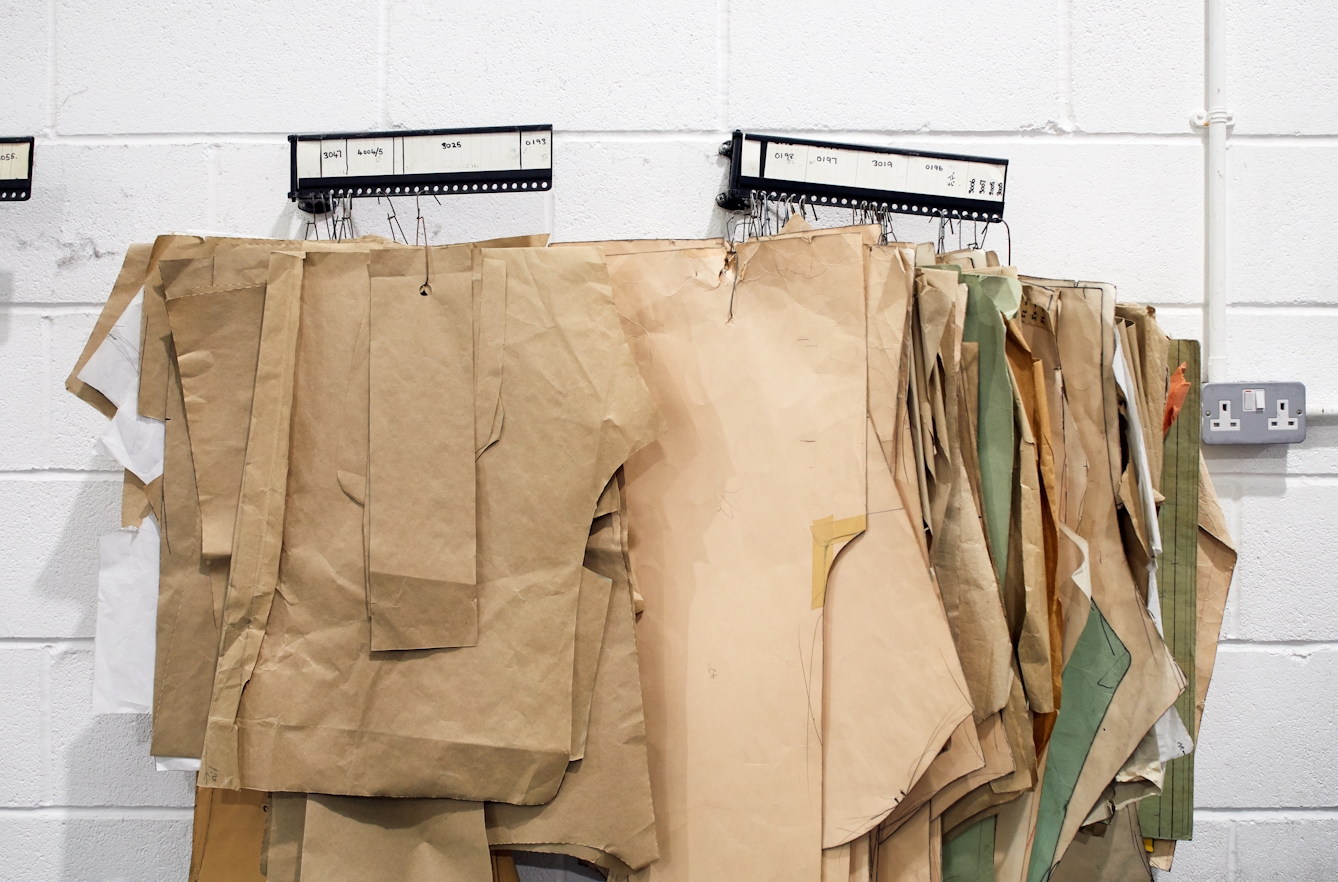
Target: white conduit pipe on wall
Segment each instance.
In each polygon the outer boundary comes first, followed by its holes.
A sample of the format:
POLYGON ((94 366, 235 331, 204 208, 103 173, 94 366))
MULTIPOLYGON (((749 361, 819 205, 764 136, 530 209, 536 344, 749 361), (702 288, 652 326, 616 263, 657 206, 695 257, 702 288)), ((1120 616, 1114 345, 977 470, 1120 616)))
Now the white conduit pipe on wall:
POLYGON ((1227 296, 1226 279, 1227 239, 1226 216, 1227 138, 1229 127, 1233 121, 1223 99, 1225 72, 1225 29, 1223 0, 1205 0, 1205 110, 1195 113, 1192 120, 1195 125, 1207 128, 1205 167, 1205 340, 1207 356, 1207 382, 1224 382, 1228 380, 1226 344, 1226 310, 1227 296))

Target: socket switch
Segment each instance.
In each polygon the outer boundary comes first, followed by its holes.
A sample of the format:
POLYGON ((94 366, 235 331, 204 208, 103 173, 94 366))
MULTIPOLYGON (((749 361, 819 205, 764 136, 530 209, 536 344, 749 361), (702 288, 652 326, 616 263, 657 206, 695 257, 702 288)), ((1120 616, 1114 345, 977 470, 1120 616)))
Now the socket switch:
POLYGON ((1306 439, 1304 384, 1293 382, 1257 383, 1207 383, 1202 388, 1202 444, 1263 444, 1298 443, 1306 439))

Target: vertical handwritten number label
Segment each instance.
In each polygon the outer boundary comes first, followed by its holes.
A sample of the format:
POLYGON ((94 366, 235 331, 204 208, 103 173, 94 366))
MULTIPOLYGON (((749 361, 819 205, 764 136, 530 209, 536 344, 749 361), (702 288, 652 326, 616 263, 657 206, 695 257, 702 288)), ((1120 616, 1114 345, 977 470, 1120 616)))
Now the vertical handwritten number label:
POLYGON ((552 169, 552 135, 548 130, 521 132, 519 140, 520 148, 519 167, 523 169, 552 169))
POLYGON ((807 180, 807 172, 810 148, 806 145, 783 143, 772 143, 769 147, 766 163, 766 176, 770 179, 801 182, 807 180))

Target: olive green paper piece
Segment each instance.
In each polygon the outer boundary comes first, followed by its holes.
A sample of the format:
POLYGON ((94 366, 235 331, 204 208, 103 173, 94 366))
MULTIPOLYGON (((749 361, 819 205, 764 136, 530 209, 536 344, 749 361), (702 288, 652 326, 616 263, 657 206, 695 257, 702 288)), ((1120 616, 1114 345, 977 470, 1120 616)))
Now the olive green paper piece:
MULTIPOLYGON (((1186 363, 1185 377, 1191 386, 1180 414, 1166 434, 1160 492, 1166 497, 1158 512, 1163 550, 1158 562, 1158 587, 1164 640, 1189 683, 1174 705, 1182 720, 1194 720, 1196 691, 1197 574, 1199 522, 1200 372, 1200 344, 1193 340, 1170 340, 1167 365, 1186 363)), ((1166 763, 1162 793, 1139 802, 1139 818, 1145 838, 1191 840, 1193 831, 1194 752, 1166 763)))

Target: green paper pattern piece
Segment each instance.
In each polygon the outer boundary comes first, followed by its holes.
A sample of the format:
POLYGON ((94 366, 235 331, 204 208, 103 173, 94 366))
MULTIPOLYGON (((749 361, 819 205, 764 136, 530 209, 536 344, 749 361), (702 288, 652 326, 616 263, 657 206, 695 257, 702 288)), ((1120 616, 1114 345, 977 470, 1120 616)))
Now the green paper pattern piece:
POLYGON ((1027 882, 1042 882, 1050 873, 1066 813, 1081 771, 1117 688, 1130 667, 1131 655, 1093 602, 1087 623, 1063 672, 1063 702, 1050 740, 1027 882))
POLYGON ((962 272, 961 277, 969 288, 962 340, 979 344, 979 399, 977 411, 977 445, 984 519, 987 535, 1000 587, 1004 584, 1007 567, 1009 526, 1011 513, 1013 466, 1015 448, 1013 402, 1012 390, 1005 350, 1005 328, 998 306, 987 291, 996 287, 989 283, 999 278, 962 272))
POLYGON ((958 835, 942 844, 942 882, 994 882, 994 870, 996 817, 989 816, 968 827, 958 835))

